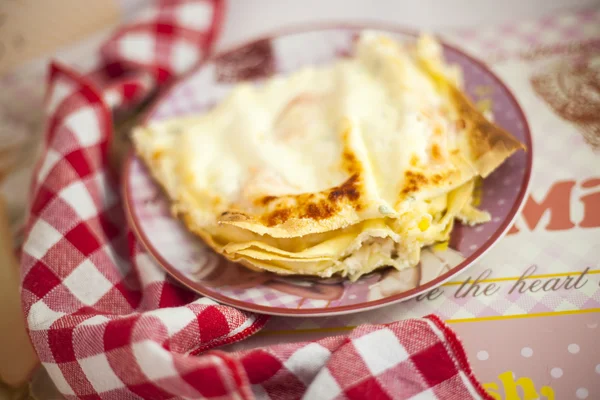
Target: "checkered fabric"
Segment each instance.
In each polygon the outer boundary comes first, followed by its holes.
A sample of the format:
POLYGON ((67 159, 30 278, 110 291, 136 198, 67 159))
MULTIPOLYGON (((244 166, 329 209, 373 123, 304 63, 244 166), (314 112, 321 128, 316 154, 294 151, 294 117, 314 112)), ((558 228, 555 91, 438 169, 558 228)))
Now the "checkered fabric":
POLYGON ((29 333, 41 361, 61 393, 67 398, 96 399, 136 399, 204 398, 213 399, 291 398, 326 399, 462 399, 489 398, 472 374, 461 344, 451 330, 436 317, 408 320, 387 325, 362 325, 348 336, 227 354, 214 348, 241 340, 256 332, 266 323, 267 318, 217 304, 178 285, 154 262, 126 226, 115 174, 107 167, 108 148, 112 133, 112 109, 135 104, 158 86, 192 67, 208 53, 221 24, 223 0, 167 1, 120 31, 102 49, 103 65, 86 75, 57 64, 51 66, 48 85, 46 145, 32 182, 32 197, 22 256, 22 300, 29 333))

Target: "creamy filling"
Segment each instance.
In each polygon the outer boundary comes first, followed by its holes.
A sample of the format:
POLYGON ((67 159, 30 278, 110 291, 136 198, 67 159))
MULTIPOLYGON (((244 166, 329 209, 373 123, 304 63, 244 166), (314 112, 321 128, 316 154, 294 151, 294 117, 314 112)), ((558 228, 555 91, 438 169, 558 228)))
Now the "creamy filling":
MULTIPOLYGON (((400 241, 396 242, 390 237, 372 237, 362 243, 360 247, 352 252, 349 256, 340 261, 342 274, 355 282, 359 277, 383 266, 391 266, 400 271, 416 266, 419 261, 422 247, 430 246, 441 239, 440 235, 450 228, 455 217, 464 222, 472 225, 489 220, 489 214, 479 210, 471 205, 471 195, 458 214, 452 213, 447 220, 443 221, 445 215, 448 211, 446 195, 427 201, 428 208, 433 214, 433 218, 418 218, 412 217, 411 222, 419 221, 414 228, 404 232, 400 241), (433 234, 432 230, 437 232, 433 234)), ((402 226, 411 225, 406 223, 402 226)))
POLYGON ((350 255, 341 261, 343 275, 349 277, 350 281, 354 281, 363 275, 383 266, 392 266, 398 269, 402 268, 407 262, 403 255, 398 252, 399 245, 389 238, 372 238, 363 243, 360 248, 356 250, 350 255))

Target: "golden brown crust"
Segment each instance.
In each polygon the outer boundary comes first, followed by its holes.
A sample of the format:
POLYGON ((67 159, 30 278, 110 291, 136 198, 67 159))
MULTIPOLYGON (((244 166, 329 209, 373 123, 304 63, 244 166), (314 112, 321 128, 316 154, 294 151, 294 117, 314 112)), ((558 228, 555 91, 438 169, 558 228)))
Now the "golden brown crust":
MULTIPOLYGON (((240 212, 225 212, 218 218, 218 223, 228 223, 249 229, 260 234, 268 233, 276 237, 289 237, 299 233, 304 234, 316 233, 338 228, 347 225, 341 215, 356 214, 365 208, 364 196, 363 167, 361 162, 350 144, 350 137, 352 126, 348 121, 343 121, 344 126, 341 132, 341 137, 343 144, 343 151, 341 157, 342 168, 349 174, 349 178, 341 184, 319 192, 280 196, 265 196, 254 201, 255 205, 264 206, 262 212, 255 217, 251 217, 240 212)), ((350 220, 359 219, 356 215, 350 220)))
MULTIPOLYGON (((263 272, 267 271, 281 275, 293 275, 291 274, 326 276, 331 275, 326 273, 324 274, 317 271, 310 271, 290 270, 283 267, 272 260, 261 260, 241 254, 241 252, 233 253, 229 253, 223 250, 223 246, 218 245, 212 236, 196 223, 194 218, 187 212, 181 212, 175 216, 182 220, 188 229, 202 239, 209 247, 229 260, 235 262, 239 263, 252 270, 259 272, 263 272)), ((317 263, 324 263, 324 261, 317 261, 317 263)), ((308 261, 313 263, 313 260, 308 261)))
POLYGON ((319 220, 309 218, 295 217, 289 217, 279 224, 271 226, 252 220, 219 220, 219 224, 223 224, 232 225, 262 235, 268 235, 275 238, 289 238, 325 232, 346 227, 355 223, 360 222, 361 218, 353 207, 346 205, 340 207, 336 213, 327 218, 319 220))
POLYGON ((467 97, 464 93, 455 87, 450 85, 450 95, 457 109, 459 120, 459 125, 464 127, 465 134, 468 135, 468 141, 470 152, 470 157, 479 174, 483 177, 487 176, 499 166, 502 162, 516 151, 520 149, 526 150, 525 145, 520 142, 511 134, 497 125, 487 120, 484 116, 467 97))
MULTIPOLYGON (((283 224, 292 218, 307 219, 318 221, 329 218, 338 213, 343 205, 349 205, 360 211, 362 207, 360 202, 361 192, 361 187, 358 174, 354 174, 342 184, 322 192, 316 193, 309 193, 296 195, 282 196, 269 201, 272 205, 271 210, 260 217, 260 221, 267 226, 271 227, 283 224)), ((221 221, 238 222, 239 218, 232 218, 232 213, 225 213, 221 215, 221 221)), ((242 220, 248 220, 248 217, 242 220)))
POLYGON ((456 188, 472 179, 477 173, 473 165, 464 157, 458 153, 451 152, 448 159, 451 167, 438 172, 430 169, 414 167, 406 171, 405 170, 403 186, 399 194, 397 202, 395 206, 397 207, 409 197, 414 196, 424 199, 428 199, 433 198, 456 188))
POLYGON ((366 207, 362 200, 364 188, 362 177, 364 170, 361 162, 350 144, 350 138, 352 126, 349 121, 343 119, 343 126, 341 130, 341 137, 343 145, 343 150, 341 156, 341 167, 350 176, 343 183, 320 192, 278 196, 265 196, 255 200, 253 204, 263 207, 262 212, 257 214, 253 217, 237 211, 228 211, 221 214, 218 220, 219 223, 240 223, 263 225, 269 228, 278 227, 286 230, 286 226, 293 229, 310 228, 306 233, 317 232, 321 223, 325 226, 331 226, 330 221, 345 208, 351 208, 357 211, 362 211, 366 207))
MULTIPOLYGON (((227 224, 262 235, 267 234, 276 238, 289 238, 297 236, 300 231, 302 235, 325 232, 347 226, 360 221, 357 211, 362 210, 360 191, 362 186, 357 176, 352 176, 342 184, 318 193, 310 193, 275 197, 267 199, 265 207, 270 211, 258 217, 233 208, 222 212, 217 218, 216 224, 227 224)), ((199 236, 213 248, 219 251, 210 235, 191 213, 187 212, 188 202, 176 196, 171 196, 161 176, 162 167, 160 158, 156 159, 153 154, 144 152, 137 142, 134 134, 134 148, 137 154, 148 168, 150 174, 170 200, 174 216, 180 218, 189 230, 199 236)))

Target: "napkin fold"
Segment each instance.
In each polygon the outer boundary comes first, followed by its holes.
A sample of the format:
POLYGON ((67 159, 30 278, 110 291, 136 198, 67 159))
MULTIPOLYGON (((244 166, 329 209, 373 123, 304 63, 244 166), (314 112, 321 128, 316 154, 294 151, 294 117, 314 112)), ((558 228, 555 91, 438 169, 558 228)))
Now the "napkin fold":
POLYGON ((490 398, 472 374, 461 343, 451 329, 434 315, 385 325, 362 325, 346 336, 231 353, 215 350, 219 346, 239 341, 262 329, 268 317, 244 312, 199 296, 176 283, 156 264, 127 227, 118 188, 118 177, 108 164, 114 112, 139 103, 158 88, 202 61, 209 53, 221 27, 225 5, 224 0, 165 0, 116 33, 100 50, 100 64, 87 74, 56 63, 50 66, 46 103, 47 121, 43 154, 36 167, 31 187, 31 201, 21 260, 22 302, 31 341, 51 379, 66 398, 99 399, 165 399, 176 398, 243 399, 265 398, 350 399, 455 399, 490 398))

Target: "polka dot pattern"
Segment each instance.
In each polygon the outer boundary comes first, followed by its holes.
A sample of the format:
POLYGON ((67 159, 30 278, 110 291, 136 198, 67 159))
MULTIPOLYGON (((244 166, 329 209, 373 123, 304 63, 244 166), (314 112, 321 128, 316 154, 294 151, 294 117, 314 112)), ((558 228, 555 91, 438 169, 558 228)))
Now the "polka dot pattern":
POLYGON ((580 349, 579 345, 573 343, 568 345, 568 352, 572 354, 576 354, 579 353, 580 349))
POLYGON ((533 353, 533 351, 532 349, 528 347, 525 347, 521 349, 521 355, 526 358, 528 358, 532 357, 533 353))
POLYGON ((458 329, 458 333, 463 339, 475 374, 481 374, 484 383, 495 383, 501 391, 507 375, 515 382, 522 378, 530 380, 541 399, 549 398, 548 393, 553 390, 556 399, 576 399, 581 398, 591 400, 600 399, 600 387, 594 383, 600 383, 600 349, 597 345, 598 339, 594 331, 589 329, 589 324, 600 321, 600 314, 594 313, 534 318, 513 319, 497 321, 465 324, 466 329, 458 329), (511 337, 507 338, 507 332, 519 333, 511 337), (580 397, 576 395, 578 388, 580 397))
POLYGON ((556 367, 551 370, 550 373, 552 377, 557 379, 563 376, 563 370, 560 368, 556 367))

